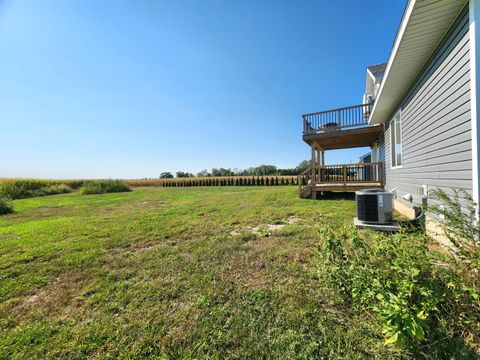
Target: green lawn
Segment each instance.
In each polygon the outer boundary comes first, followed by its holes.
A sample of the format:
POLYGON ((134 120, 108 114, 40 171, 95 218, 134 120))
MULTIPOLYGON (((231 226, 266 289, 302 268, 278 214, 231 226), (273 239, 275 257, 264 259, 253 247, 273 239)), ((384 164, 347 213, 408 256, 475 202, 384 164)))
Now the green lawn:
POLYGON ((208 188, 146 188, 127 193, 92 195, 67 194, 13 201, 17 213, 0 217, 0 358, 40 358, 53 357, 73 359, 89 357, 142 358, 147 356, 161 358, 352 358, 393 356, 394 352, 385 347, 379 329, 370 327, 365 319, 350 315, 339 306, 335 297, 316 277, 316 252, 321 228, 351 226, 355 201, 341 199, 317 201, 297 199, 296 187, 212 187, 208 188))

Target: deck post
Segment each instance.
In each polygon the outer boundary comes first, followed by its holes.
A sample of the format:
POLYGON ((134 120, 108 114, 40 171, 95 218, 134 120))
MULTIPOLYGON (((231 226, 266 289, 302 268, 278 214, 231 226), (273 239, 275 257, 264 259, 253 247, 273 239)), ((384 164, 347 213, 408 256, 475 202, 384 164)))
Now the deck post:
POLYGON ((383 162, 379 162, 378 165, 379 181, 382 187, 384 187, 384 177, 383 166, 383 162))
POLYGON ((319 160, 321 168, 320 167, 319 176, 319 180, 320 182, 324 181, 323 177, 324 177, 323 171, 324 173, 325 157, 325 152, 323 148, 321 148, 320 151, 319 160))
POLYGON ((317 168, 317 182, 320 182, 321 180, 320 172, 321 166, 320 149, 318 146, 316 149, 317 168))
POLYGON ((315 145, 312 144, 311 147, 311 152, 312 160, 311 158, 312 176, 312 183, 316 183, 316 158, 315 149, 315 145))
POLYGON ((373 145, 371 149, 371 162, 374 163, 378 162, 378 142, 376 141, 373 145))
POLYGON ((343 168, 343 181, 346 187, 347 181, 347 166, 344 165, 343 168))

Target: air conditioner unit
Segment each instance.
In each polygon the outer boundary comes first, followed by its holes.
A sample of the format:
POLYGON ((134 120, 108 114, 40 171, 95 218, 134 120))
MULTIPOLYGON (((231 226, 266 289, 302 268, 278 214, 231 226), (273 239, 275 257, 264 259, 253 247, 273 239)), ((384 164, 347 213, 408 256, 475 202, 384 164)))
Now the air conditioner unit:
POLYGON ((356 191, 356 209, 357 219, 363 222, 374 224, 388 224, 393 222, 393 193, 378 189, 368 189, 364 190, 356 191))

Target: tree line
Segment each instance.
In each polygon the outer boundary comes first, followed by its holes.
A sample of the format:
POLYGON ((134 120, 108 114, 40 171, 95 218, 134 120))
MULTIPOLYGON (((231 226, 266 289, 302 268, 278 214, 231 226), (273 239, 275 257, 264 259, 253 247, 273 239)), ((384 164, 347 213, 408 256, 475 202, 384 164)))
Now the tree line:
POLYGON ((287 169, 278 168, 274 165, 262 165, 245 169, 217 168, 213 168, 209 171, 205 169, 195 174, 189 172, 177 171, 174 176, 171 172, 162 172, 159 177, 162 179, 172 178, 209 177, 217 177, 248 176, 281 176, 298 175, 310 167, 311 161, 309 160, 304 160, 298 164, 295 168, 285 168, 287 169))

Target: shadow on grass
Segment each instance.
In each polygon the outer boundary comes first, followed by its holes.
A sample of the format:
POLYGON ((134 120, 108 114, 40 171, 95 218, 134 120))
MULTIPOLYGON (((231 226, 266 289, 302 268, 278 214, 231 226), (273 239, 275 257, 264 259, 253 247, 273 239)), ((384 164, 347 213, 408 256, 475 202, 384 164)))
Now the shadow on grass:
POLYGON ((451 338, 446 334, 437 334, 436 338, 442 339, 418 348, 412 351, 412 355, 416 358, 437 359, 478 359, 478 353, 462 339, 457 337, 451 338))

